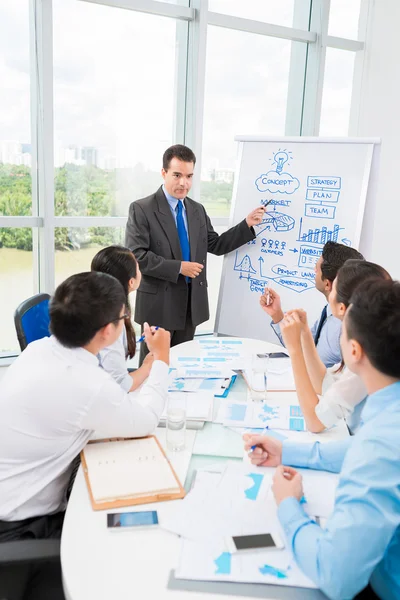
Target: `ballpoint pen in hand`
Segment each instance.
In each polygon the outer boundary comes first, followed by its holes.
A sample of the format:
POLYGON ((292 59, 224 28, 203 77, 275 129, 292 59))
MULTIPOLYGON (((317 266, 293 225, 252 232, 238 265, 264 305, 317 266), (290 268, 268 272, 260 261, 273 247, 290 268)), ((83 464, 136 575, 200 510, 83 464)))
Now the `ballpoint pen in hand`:
MULTIPOLYGON (((263 436, 268 429, 269 431, 269 428, 270 427, 266 426, 259 435, 263 436)), ((251 445, 250 452, 253 452, 257 447, 257 445, 253 445, 252 447, 251 445)))
MULTIPOLYGON (((137 341, 137 343, 140 343, 144 341, 145 339, 145 335, 143 334, 137 341)), ((157 326, 156 325, 155 330, 158 330, 159 328, 159 326, 157 326)))

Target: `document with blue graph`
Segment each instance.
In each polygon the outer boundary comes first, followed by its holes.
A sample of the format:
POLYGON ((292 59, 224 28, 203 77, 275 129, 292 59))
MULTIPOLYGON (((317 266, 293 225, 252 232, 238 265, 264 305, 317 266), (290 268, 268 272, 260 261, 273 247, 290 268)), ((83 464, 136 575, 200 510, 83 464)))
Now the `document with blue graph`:
POLYGON ((306 427, 300 406, 295 404, 289 405, 284 405, 254 402, 248 403, 227 402, 221 405, 218 420, 226 426, 235 427, 264 428, 289 430, 294 431, 306 431, 306 427))
POLYGON ((214 473, 202 473, 194 488, 180 505, 181 509, 177 511, 175 522, 170 518, 166 528, 177 533, 183 537, 179 565, 175 573, 176 578, 202 580, 254 582, 313 588, 317 587, 298 568, 288 548, 281 549, 271 548, 254 552, 239 553, 231 554, 226 547, 226 537, 264 533, 278 534, 284 539, 277 516, 276 505, 271 489, 272 470, 236 463, 228 463, 224 472, 219 476, 214 473))

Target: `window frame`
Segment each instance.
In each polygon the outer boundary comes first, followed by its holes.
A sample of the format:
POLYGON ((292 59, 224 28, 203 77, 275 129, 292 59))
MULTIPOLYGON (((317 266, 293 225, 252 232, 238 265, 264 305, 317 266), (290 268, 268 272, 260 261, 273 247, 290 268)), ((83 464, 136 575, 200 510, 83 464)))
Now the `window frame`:
MULTIPOLYGON (((80 1, 171 18, 184 25, 177 28, 178 48, 175 83, 175 105, 174 128, 176 143, 184 143, 193 149, 197 157, 192 193, 195 200, 200 198, 200 185, 206 66, 207 30, 209 25, 303 43, 293 45, 290 67, 285 134, 289 136, 301 135, 318 136, 324 78, 326 47, 337 48, 356 53, 352 98, 350 130, 354 132, 358 114, 356 104, 359 100, 365 52, 365 31, 372 0, 367 0, 361 4, 359 35, 360 41, 328 35, 330 0, 294 0, 294 24, 308 22, 308 29, 282 26, 208 11, 208 0, 188 0, 188 6, 153 0, 78 0, 80 1)), ((32 217, 0 216, 0 227, 33 227, 34 292, 53 292, 55 284, 55 252, 54 239, 56 227, 125 227, 126 217, 55 217, 54 197, 53 50, 53 0, 30 0, 31 124, 32 162, 32 217)), ((229 224, 230 218, 211 218, 213 226, 229 224)), ((15 356, 14 352, 7 356, 15 356)))

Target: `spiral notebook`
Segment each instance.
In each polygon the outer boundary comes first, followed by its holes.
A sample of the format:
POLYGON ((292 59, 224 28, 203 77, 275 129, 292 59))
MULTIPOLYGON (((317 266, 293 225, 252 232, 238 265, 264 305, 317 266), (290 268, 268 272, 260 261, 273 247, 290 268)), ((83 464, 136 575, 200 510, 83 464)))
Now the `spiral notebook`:
POLYGON ((185 492, 176 474, 155 435, 143 438, 127 439, 98 440, 88 443, 81 454, 81 460, 92 506, 94 510, 100 510, 181 498, 185 497, 185 492))

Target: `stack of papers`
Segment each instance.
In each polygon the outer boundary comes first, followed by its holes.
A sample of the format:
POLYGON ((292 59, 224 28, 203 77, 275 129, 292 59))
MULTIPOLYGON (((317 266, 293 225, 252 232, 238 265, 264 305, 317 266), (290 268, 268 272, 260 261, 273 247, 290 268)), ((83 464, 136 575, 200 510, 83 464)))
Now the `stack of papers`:
POLYGON ((187 368, 185 369, 172 370, 169 376, 168 392, 172 392, 209 393, 216 396, 222 396, 230 386, 233 380, 237 375, 231 370, 201 369, 187 368))
MULTIPOLYGON (((213 403, 214 397, 212 394, 199 392, 186 395, 186 417, 188 421, 212 421, 213 417, 213 403)), ((161 419, 166 421, 167 417, 167 409, 168 403, 167 403, 162 414, 161 419)), ((173 398, 176 394, 180 394, 180 392, 172 392, 167 395, 173 398)))
POLYGON ((222 338, 205 338, 197 341, 198 347, 198 354, 190 356, 178 356, 172 360, 172 366, 177 368, 184 367, 209 368, 210 366, 214 368, 226 368, 238 370, 245 368, 248 362, 248 357, 244 350, 242 340, 222 338))
MULTIPOLYGON (((232 554, 227 550, 226 537, 266 533, 278 534, 283 541, 284 537, 277 516, 277 508, 271 489, 272 478, 274 469, 259 468, 241 463, 228 463, 222 472, 198 471, 192 490, 161 523, 162 527, 183 537, 179 566, 175 573, 176 578, 199 580, 253 582, 313 588, 317 587, 297 567, 289 548, 280 549, 272 548, 258 551, 232 554)), ((333 507, 337 476, 326 473, 314 473, 312 478, 304 471, 304 509, 310 514, 328 517, 333 507)))
MULTIPOLYGON (((295 391, 295 383, 290 358, 275 358, 269 360, 268 364, 267 379, 267 390, 272 391, 279 391, 283 390, 288 391, 295 391)), ((244 371, 244 376, 249 386, 251 386, 252 374, 249 365, 244 371)))

